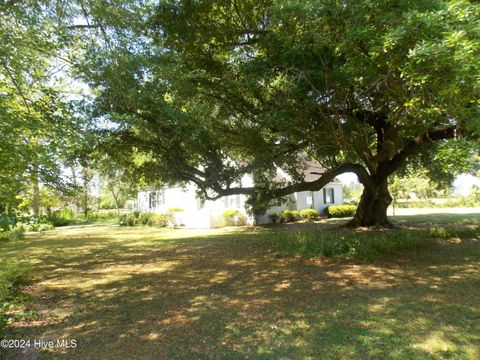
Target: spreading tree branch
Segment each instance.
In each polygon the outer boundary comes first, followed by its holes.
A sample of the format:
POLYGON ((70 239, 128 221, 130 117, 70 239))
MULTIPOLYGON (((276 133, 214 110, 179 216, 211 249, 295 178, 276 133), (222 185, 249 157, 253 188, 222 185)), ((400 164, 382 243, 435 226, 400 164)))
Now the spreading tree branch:
POLYGON ((430 131, 416 137, 406 143, 401 150, 394 155, 390 160, 381 162, 379 163, 377 171, 381 178, 386 178, 389 176, 405 162, 408 157, 418 152, 426 144, 430 142, 432 143, 441 140, 454 138, 456 133, 456 128, 452 126, 444 129, 430 131))
MULTIPOLYGON (((371 181, 368 173, 362 165, 358 164, 345 163, 333 169, 325 171, 320 178, 314 181, 291 184, 281 188, 268 191, 266 198, 272 199, 285 196, 296 192, 309 191, 316 191, 321 189, 339 175, 348 172, 353 172, 359 177, 359 181, 366 186, 370 186, 371 181)), ((218 194, 214 196, 208 196, 208 188, 203 189, 206 200, 217 200, 224 196, 243 194, 252 195, 265 189, 257 187, 240 187, 223 189, 223 188, 217 185, 210 188, 218 194)))

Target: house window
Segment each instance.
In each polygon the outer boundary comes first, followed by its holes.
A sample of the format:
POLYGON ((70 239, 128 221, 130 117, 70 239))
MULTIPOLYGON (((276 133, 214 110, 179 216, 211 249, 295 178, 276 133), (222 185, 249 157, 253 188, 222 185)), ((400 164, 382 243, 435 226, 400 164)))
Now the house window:
POLYGON ((165 192, 164 190, 160 190, 160 191, 151 192, 149 195, 149 207, 150 209, 154 209, 161 205, 165 204, 165 192))
POLYGON ((307 206, 308 204, 311 208, 313 204, 313 192, 311 192, 307 195, 306 200, 307 206))
POLYGON ((240 208, 241 206, 241 196, 239 195, 232 195, 230 196, 225 196, 224 201, 224 207, 227 208, 240 208))
POLYGON ((165 203, 165 190, 162 190, 158 192, 158 202, 160 205, 164 205, 165 203))
POLYGON ((155 209, 157 206, 157 192, 151 192, 149 195, 149 208, 151 209, 155 209))
POLYGON ((278 206, 278 207, 282 206, 282 200, 280 197, 275 199, 272 202, 272 206, 278 206))
POLYGON ((327 204, 332 204, 335 202, 334 197, 334 189, 332 188, 324 188, 323 191, 324 203, 327 204))

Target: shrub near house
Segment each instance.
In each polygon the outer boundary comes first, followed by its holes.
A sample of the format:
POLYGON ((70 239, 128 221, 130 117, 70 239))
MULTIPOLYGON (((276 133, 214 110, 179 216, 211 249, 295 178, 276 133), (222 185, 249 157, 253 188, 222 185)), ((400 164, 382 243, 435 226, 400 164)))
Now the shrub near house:
POLYGON ((353 205, 341 205, 337 206, 328 206, 325 210, 326 213, 329 218, 340 218, 353 216, 356 212, 357 206, 353 205))
POLYGON ((300 211, 300 216, 304 219, 308 221, 312 221, 318 218, 319 216, 318 212, 316 210, 312 209, 305 209, 300 211))
MULTIPOLYGON (((276 214, 270 214, 269 217, 273 223, 279 222, 284 223, 295 222, 301 220, 312 221, 319 218, 320 216, 316 210, 312 209, 304 209, 300 211, 292 210, 285 210, 280 213, 276 214)), ((325 209, 325 212, 329 218, 336 218, 349 217, 354 215, 357 207, 354 205, 341 205, 337 206, 330 206, 325 209)))
POLYGON ((229 209, 225 211, 224 210, 223 215, 224 225, 227 226, 245 226, 247 223, 247 218, 242 212, 237 209, 229 209))
POLYGON ((122 215, 119 219, 119 225, 122 226, 140 226, 138 225, 157 227, 166 227, 175 225, 175 221, 172 213, 157 214, 149 213, 143 213, 135 212, 131 214, 122 215))
POLYGON ((293 222, 297 221, 301 219, 300 212, 295 210, 283 210, 279 215, 280 222, 284 223, 293 222))
POLYGON ((300 211, 292 210, 285 210, 280 213, 276 213, 268 215, 273 224, 278 221, 284 223, 293 222, 303 220, 312 221, 319 218, 319 215, 317 211, 313 209, 304 209, 300 211))

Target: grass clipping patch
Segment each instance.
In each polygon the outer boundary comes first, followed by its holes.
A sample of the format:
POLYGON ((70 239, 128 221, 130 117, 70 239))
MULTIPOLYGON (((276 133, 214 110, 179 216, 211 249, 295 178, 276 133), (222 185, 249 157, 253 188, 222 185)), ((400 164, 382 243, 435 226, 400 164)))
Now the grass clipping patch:
POLYGON ((368 260, 402 251, 416 249, 427 245, 430 239, 427 232, 423 230, 412 230, 396 229, 358 232, 319 230, 307 230, 285 233, 278 232, 268 240, 268 246, 282 255, 300 256, 308 258, 317 257, 368 260))

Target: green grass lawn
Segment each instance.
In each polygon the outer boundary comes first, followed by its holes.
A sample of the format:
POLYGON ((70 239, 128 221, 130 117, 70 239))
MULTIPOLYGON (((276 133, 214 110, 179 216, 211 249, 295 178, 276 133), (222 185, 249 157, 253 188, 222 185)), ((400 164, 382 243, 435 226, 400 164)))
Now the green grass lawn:
MULTIPOLYGON (((282 255, 267 246, 279 232, 277 228, 197 230, 167 230, 119 227, 111 223, 60 228, 40 234, 29 234, 25 240, 1 244, 0 270, 19 262, 29 264, 33 278, 24 291, 30 298, 20 310, 33 314, 11 324, 7 329, 7 339, 75 339, 79 345, 74 349, 34 350, 7 353, 7 358, 23 359, 245 359, 476 359, 480 358, 480 239, 462 232, 433 239, 425 239, 426 246, 369 261, 349 259, 312 259, 282 255)), ((438 219, 396 219, 404 226, 421 227, 420 235, 427 236, 422 227, 431 223, 458 224, 478 223, 480 214, 466 217, 452 215, 438 219)), ((298 231, 303 225, 284 226, 283 231, 298 231)), ((324 225, 305 225, 310 232, 324 225)))

